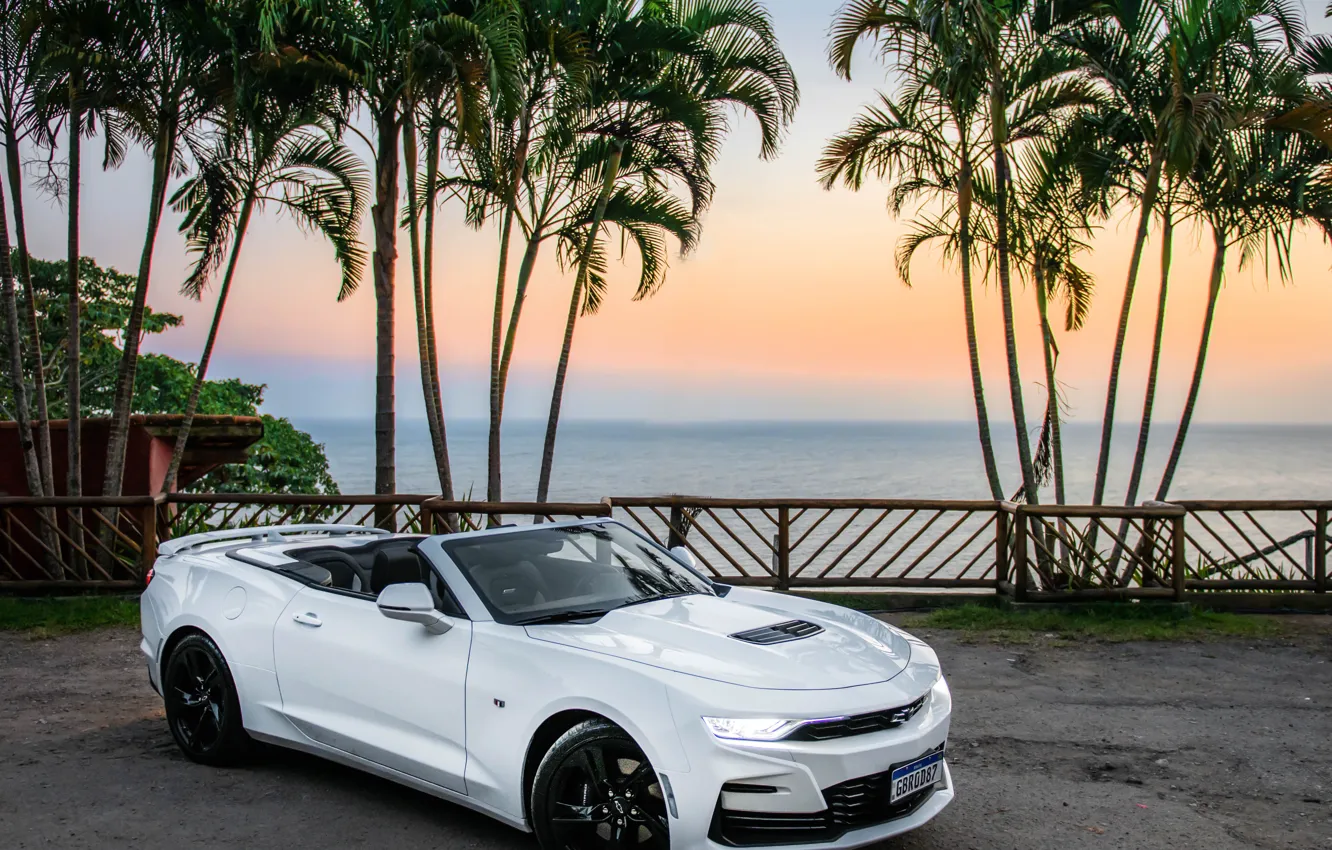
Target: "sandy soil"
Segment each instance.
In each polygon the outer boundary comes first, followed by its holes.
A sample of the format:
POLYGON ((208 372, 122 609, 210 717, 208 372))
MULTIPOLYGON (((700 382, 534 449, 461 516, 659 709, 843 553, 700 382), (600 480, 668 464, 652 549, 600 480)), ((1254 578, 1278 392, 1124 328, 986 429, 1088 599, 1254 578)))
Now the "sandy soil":
MULTIPOLYGON (((966 642, 951 634, 928 634, 945 661, 956 702, 950 758, 959 792, 957 801, 929 826, 887 845, 905 850, 1033 850, 1080 847, 1332 850, 1332 618, 1308 628, 1297 642, 1233 642, 1016 647, 966 642)), ((132 631, 113 630, 46 640, 0 633, 0 848, 89 848, 268 847, 535 848, 531 839, 455 806, 309 757, 271 750, 243 769, 218 770, 192 765, 176 752, 144 673, 132 631)))

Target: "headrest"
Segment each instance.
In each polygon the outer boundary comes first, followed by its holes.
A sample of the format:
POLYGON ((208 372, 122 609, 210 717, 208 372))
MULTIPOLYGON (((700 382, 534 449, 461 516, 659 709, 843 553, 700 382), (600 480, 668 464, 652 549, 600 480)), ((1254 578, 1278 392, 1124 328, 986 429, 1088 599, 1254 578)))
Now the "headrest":
POLYGON ((485 573, 490 598, 499 606, 507 610, 517 606, 530 605, 544 589, 545 584, 539 570, 529 562, 521 561, 489 569, 485 573))
POLYGON ((422 562, 414 551, 402 548, 380 549, 374 556, 371 578, 371 592, 377 595, 390 584, 422 582, 424 577, 422 562))

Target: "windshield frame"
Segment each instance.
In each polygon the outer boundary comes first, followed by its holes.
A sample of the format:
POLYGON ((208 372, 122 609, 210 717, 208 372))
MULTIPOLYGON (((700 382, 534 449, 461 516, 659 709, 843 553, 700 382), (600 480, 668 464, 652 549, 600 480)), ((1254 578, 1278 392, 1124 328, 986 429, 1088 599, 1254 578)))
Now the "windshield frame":
MULTIPOLYGON (((566 611, 590 609, 592 604, 576 597, 568 599, 566 604, 539 611, 509 612, 494 603, 456 551, 461 548, 475 546, 487 539, 529 534, 538 526, 525 525, 491 529, 471 533, 443 535, 431 539, 465 584, 467 589, 494 622, 504 625, 522 626, 535 624, 522 621, 548 615, 558 615, 566 611)), ((546 531, 567 531, 572 534, 579 529, 601 526, 613 526, 617 532, 632 537, 635 543, 660 555, 667 569, 674 570, 701 586, 695 591, 687 593, 671 593, 656 597, 607 601, 605 606, 597 606, 598 614, 604 614, 616 608, 640 604, 657 599, 699 594, 719 595, 715 582, 696 568, 681 561, 665 547, 613 518, 569 521, 544 525, 546 531)), ((589 615, 587 620, 595 620, 599 616, 589 615)))

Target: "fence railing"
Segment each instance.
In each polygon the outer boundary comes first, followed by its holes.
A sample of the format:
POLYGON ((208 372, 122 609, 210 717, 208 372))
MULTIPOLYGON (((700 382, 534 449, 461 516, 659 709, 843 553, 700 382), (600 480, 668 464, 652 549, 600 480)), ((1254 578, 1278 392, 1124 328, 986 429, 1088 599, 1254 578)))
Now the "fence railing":
POLYGON ((993 502, 882 500, 862 499, 744 500, 683 497, 613 497, 609 500, 621 517, 665 546, 686 546, 704 570, 731 583, 772 586, 782 589, 805 587, 843 587, 994 588, 996 582, 997 513, 993 502))
POLYGON ((722 499, 686 496, 612 497, 597 503, 450 502, 430 495, 294 495, 174 494, 159 497, 55 498, 0 497, 0 592, 54 592, 90 589, 130 589, 140 586, 161 541, 214 529, 317 522, 350 523, 424 534, 477 530, 498 523, 613 516, 667 547, 685 546, 705 572, 730 583, 788 589, 839 588, 931 590, 937 592, 994 591, 1030 602, 1099 598, 1184 599, 1200 593, 1300 594, 1328 592, 1329 518, 1332 501, 1184 501, 1127 507, 1031 505, 984 501, 863 499, 722 499))

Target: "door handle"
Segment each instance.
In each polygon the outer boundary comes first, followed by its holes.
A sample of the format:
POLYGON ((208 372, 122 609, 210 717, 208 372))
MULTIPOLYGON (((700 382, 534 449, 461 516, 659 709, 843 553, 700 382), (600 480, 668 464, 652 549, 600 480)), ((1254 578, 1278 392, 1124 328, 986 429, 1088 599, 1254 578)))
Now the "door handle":
POLYGON ((293 620, 301 624, 313 627, 319 627, 323 624, 318 615, 312 612, 306 612, 302 613, 294 613, 293 620))

